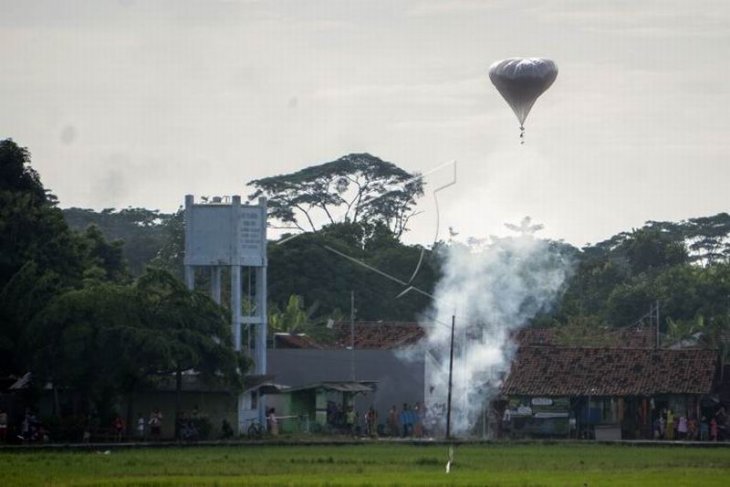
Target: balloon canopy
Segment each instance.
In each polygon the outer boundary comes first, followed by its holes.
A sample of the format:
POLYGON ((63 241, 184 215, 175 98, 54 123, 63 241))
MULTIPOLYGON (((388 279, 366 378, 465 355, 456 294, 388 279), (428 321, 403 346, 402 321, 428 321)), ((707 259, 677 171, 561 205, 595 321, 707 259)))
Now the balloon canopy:
POLYGON ((537 98, 551 86, 557 77, 558 69, 556 65, 552 60, 541 58, 509 58, 495 63, 490 67, 489 74, 491 81, 513 110, 519 121, 523 130, 524 122, 537 98))

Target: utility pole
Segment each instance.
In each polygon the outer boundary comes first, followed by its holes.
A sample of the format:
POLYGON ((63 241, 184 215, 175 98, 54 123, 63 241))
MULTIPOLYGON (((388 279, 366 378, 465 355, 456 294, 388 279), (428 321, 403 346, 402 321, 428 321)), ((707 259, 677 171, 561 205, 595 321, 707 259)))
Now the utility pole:
POLYGON ((354 290, 351 290, 351 309, 350 316, 351 352, 351 381, 355 381, 355 362, 354 358, 355 350, 355 342, 354 319, 355 319, 354 290))
POLYGON ((447 407, 446 430, 446 439, 449 439, 451 435, 451 413, 452 391, 453 358, 454 352, 454 343, 455 321, 455 315, 452 315, 451 334, 450 352, 449 369, 448 394, 447 399, 447 407))
POLYGON ((655 348, 658 350, 660 346, 660 319, 659 302, 657 299, 656 304, 656 337, 655 348))

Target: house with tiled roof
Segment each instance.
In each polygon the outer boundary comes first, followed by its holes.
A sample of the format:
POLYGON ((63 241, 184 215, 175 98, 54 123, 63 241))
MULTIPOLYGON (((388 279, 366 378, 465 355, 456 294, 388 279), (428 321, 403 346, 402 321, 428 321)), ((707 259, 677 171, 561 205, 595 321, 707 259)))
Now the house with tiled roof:
POLYGON ((424 401, 424 359, 404 361, 399 354, 404 349, 418 342, 424 335, 422 328, 416 323, 392 322, 336 322, 330 324, 329 338, 317 340, 307 335, 278 333, 273 336, 271 346, 267 351, 267 372, 276 376, 276 382, 290 387, 288 398, 286 394, 268 397, 267 404, 276 408, 277 414, 298 417, 303 414, 309 414, 311 422, 317 421, 323 410, 333 402, 343 410, 351 405, 362 417, 370 407, 374 407, 380 418, 387 418, 388 411, 393 405, 412 404, 424 401), (337 391, 321 387, 311 388, 311 384, 332 383, 359 383, 363 381, 369 383, 369 389, 346 396, 337 391), (303 394, 308 398, 303 403, 298 397, 303 394), (311 413, 315 407, 319 416, 315 417, 311 413), (292 394, 298 396, 295 401, 292 394))
POLYGON ((653 423, 664 410, 672 410, 678 419, 682 415, 697 419, 712 414, 717 405, 718 367, 718 355, 716 350, 688 349, 660 349, 648 347, 632 348, 619 347, 555 346, 548 342, 537 345, 523 344, 518 348, 509 373, 502 386, 505 428, 512 436, 529 436, 536 435, 590 437, 613 439, 630 438, 653 438, 653 423))
POLYGON ((419 323, 411 322, 388 322, 378 321, 376 322, 356 322, 352 324, 345 322, 338 322, 334 324, 333 329, 335 336, 335 343, 332 348, 345 348, 353 346, 357 349, 386 350, 391 350, 415 344, 424 337, 424 330, 419 323))

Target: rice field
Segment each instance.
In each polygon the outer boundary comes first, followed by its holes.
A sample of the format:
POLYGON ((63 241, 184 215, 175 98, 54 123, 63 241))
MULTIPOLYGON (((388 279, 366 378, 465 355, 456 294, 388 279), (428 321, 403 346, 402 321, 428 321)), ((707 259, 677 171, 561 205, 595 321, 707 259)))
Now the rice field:
POLYGON ((566 444, 477 444, 455 446, 453 467, 448 475, 445 471, 448 446, 432 444, 420 445, 367 442, 361 445, 324 445, 306 446, 250 445, 202 447, 146 448, 73 451, 0 451, 0 486, 75 486, 98 485, 134 486, 438 486, 628 486, 730 486, 730 448, 658 447, 570 443, 566 444))

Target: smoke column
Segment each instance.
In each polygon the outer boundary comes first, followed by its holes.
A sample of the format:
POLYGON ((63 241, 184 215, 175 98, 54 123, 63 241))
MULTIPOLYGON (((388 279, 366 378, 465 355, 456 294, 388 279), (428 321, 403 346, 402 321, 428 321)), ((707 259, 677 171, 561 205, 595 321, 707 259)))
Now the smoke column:
POLYGON ((456 244, 445 248, 443 275, 436 288, 434 306, 423 325, 426 329, 426 398, 430 421, 443 431, 445 427, 445 413, 448 379, 451 316, 456 315, 455 346, 452 403, 452 432, 457 435, 470 435, 481 418, 484 405, 497 394, 501 382, 508 370, 514 348, 510 336, 541 311, 548 310, 560 293, 571 269, 570 258, 555 245, 524 232, 519 237, 495 239, 488 245, 479 247, 456 244))

